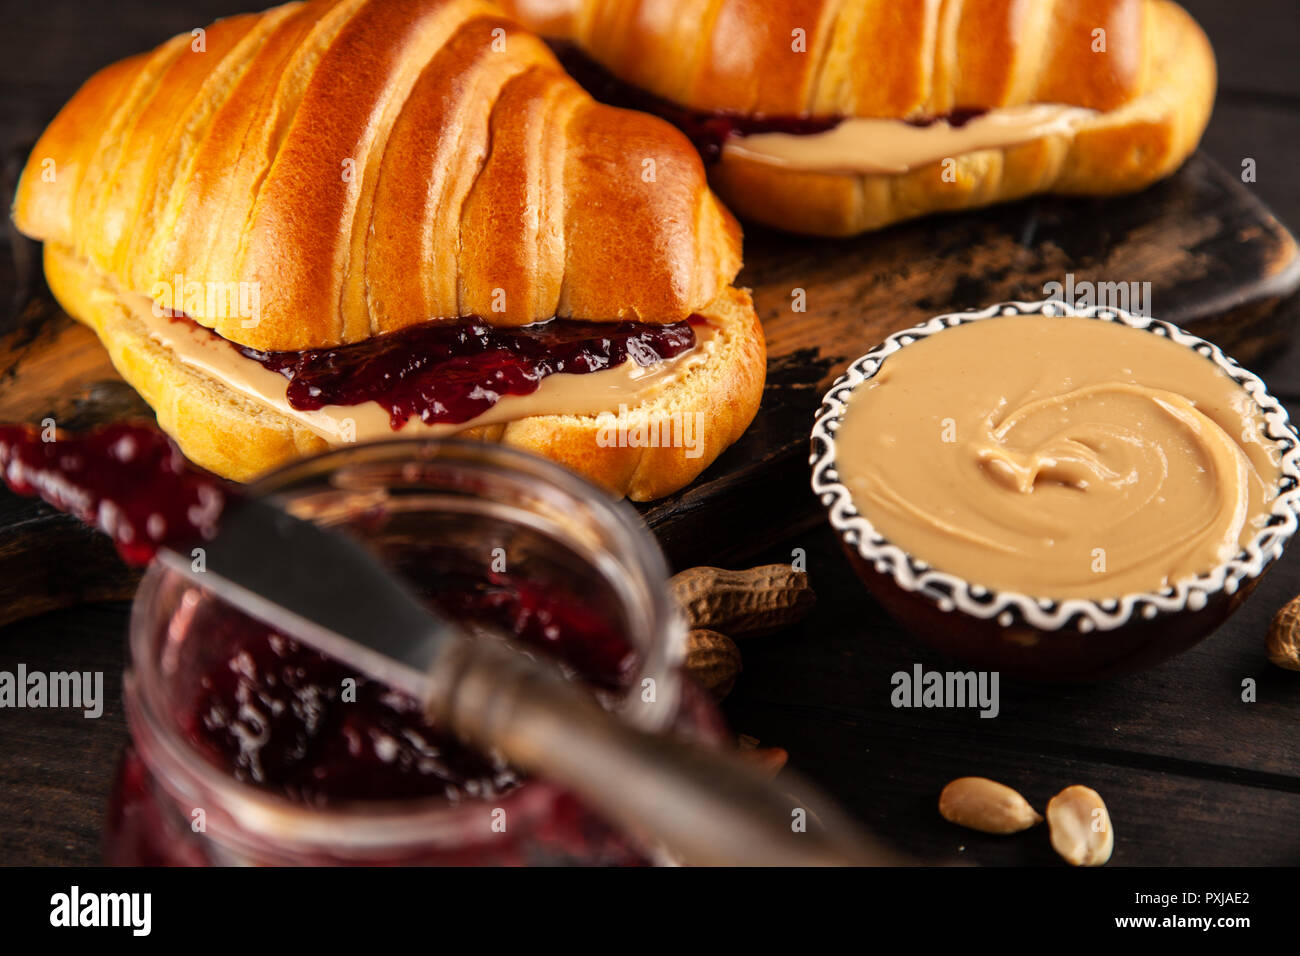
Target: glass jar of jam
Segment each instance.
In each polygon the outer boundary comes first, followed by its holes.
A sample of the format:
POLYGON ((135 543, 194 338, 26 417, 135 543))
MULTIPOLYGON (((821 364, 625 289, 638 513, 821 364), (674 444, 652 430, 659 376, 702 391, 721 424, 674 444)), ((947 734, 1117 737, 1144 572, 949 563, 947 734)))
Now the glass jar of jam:
MULTIPOLYGON (((543 779, 523 777, 493 754, 477 753, 427 722, 416 703, 254 620, 155 563, 145 574, 133 607, 124 698, 131 735, 109 803, 104 852, 109 864, 493 864, 642 864, 666 860, 664 853, 613 827, 571 793, 543 779)), ((434 606, 463 621, 491 625, 523 653, 549 656, 608 707, 640 727, 720 743, 725 731, 717 709, 680 670, 685 632, 669 598, 663 555, 632 511, 556 465, 507 448, 471 442, 399 441, 350 447, 291 465, 254 484, 251 494, 279 496, 296 515, 347 531, 367 544, 434 606)))

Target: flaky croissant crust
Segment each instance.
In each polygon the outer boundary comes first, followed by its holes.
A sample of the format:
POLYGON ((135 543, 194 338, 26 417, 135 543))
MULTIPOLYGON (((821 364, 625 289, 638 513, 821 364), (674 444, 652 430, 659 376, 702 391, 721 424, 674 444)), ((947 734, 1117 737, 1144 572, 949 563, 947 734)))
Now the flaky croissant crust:
POLYGON ((541 34, 571 39, 626 81, 690 108, 771 115, 851 116, 908 119, 943 115, 957 109, 988 109, 1034 102, 1058 103, 1111 111, 1139 95, 1153 83, 1144 51, 1149 0, 502 0, 504 6, 541 34))
POLYGON ((684 136, 656 118, 599 105, 566 76, 546 46, 485 0, 313 0, 226 19, 106 68, 87 82, 49 127, 32 152, 15 200, 14 218, 25 234, 58 244, 133 291, 156 298, 192 287, 223 292, 184 298, 195 318, 231 340, 261 349, 294 350, 353 342, 432 318, 477 314, 498 325, 520 325, 554 316, 675 321, 705 306, 727 287, 739 268, 739 229, 708 189, 701 162, 684 136), (257 315, 232 308, 224 290, 238 295, 237 286, 256 289, 257 315))

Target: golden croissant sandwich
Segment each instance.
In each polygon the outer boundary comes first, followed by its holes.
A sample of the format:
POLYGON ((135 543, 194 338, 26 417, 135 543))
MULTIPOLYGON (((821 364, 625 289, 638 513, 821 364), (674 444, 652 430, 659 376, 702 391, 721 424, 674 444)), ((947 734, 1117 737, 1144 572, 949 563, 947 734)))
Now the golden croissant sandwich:
POLYGON ((21 231, 44 242, 48 284, 67 311, 95 329, 120 372, 153 405, 160 423, 195 463, 242 481, 286 460, 349 441, 390 436, 459 434, 499 441, 545 454, 632 499, 656 498, 686 484, 742 433, 756 412, 766 367, 761 329, 747 294, 730 286, 740 264, 739 228, 707 187, 703 166, 687 139, 660 119, 598 104, 564 73, 547 46, 482 0, 317 0, 226 19, 101 70, 68 103, 35 146, 16 195, 14 217, 21 231))
POLYGON ((570 43, 599 67, 576 59, 569 67, 599 98, 659 113, 685 129, 712 163, 711 180, 719 195, 743 218, 807 234, 848 235, 928 213, 986 205, 1038 193, 1109 194, 1139 189, 1173 172, 1195 148, 1209 118, 1215 91, 1214 55, 1201 29, 1181 7, 1167 0, 505 0, 505 6, 540 33, 570 43))

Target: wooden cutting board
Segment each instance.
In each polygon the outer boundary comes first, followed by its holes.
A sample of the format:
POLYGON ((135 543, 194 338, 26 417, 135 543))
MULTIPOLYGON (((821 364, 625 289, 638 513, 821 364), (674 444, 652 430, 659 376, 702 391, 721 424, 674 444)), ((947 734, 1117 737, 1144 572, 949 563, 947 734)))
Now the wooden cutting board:
MULTIPOLYGON (((1300 256, 1294 239, 1234 176, 1198 153, 1175 177, 1139 195, 1104 199, 1039 198, 976 213, 930 218, 850 241, 790 237, 754 228, 747 233, 741 285, 750 287, 768 339, 769 371, 762 407, 747 434, 690 487, 662 501, 638 507, 675 563, 735 560, 763 544, 821 518, 807 483, 807 438, 822 394, 846 365, 891 333, 941 313, 1014 299, 1039 300, 1050 281, 1148 283, 1151 312, 1211 339, 1246 364, 1280 340, 1300 309, 1291 295, 1300 283, 1300 256)), ((0 421, 39 421, 49 415, 63 427, 78 428, 150 410, 116 374, 94 335, 62 313, 43 284, 38 247, 15 235, 0 273, 0 291, 15 309, 0 337, 0 421)), ((78 601, 130 597, 136 580, 101 537, 39 503, 3 493, 0 497, 0 623, 78 601)))

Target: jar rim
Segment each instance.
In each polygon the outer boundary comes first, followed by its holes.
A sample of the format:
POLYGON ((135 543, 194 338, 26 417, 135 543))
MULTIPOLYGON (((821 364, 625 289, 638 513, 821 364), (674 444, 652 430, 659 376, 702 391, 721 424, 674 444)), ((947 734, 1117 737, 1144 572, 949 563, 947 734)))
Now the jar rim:
MULTIPOLYGON (((536 776, 492 801, 473 799, 449 806, 443 796, 342 802, 325 807, 308 806, 234 778, 209 761, 186 741, 162 704, 163 682, 154 651, 159 590, 168 575, 155 563, 146 571, 132 607, 129 641, 131 664, 126 676, 125 701, 132 737, 149 748, 142 755, 169 791, 201 806, 216 805, 244 835, 274 838, 295 847, 327 846, 331 851, 372 851, 386 847, 463 843, 467 820, 509 806, 514 828, 545 813, 552 800, 564 792, 559 786, 536 776)), ((349 467, 435 463, 524 480, 531 490, 582 511, 604 534, 610 553, 596 556, 592 568, 608 576, 621 568, 639 578, 640 615, 629 614, 629 624, 645 621, 644 633, 629 635, 638 648, 638 670, 624 704, 643 680, 654 679, 658 707, 622 708, 625 718, 649 730, 664 730, 679 710, 681 661, 684 654, 684 629, 667 587, 668 567, 658 544, 630 506, 557 464, 514 448, 463 439, 396 438, 338 448, 279 467, 246 486, 248 494, 261 498, 291 496, 294 490, 343 475, 349 467)), ((617 586, 634 583, 611 580, 621 602, 628 603, 628 593, 617 586)))

